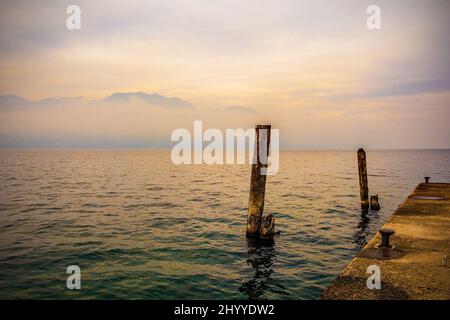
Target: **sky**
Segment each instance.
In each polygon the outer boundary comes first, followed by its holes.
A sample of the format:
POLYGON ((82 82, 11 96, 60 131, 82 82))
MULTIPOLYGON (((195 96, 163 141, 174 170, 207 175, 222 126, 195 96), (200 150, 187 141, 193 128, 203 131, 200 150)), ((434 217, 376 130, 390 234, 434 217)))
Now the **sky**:
POLYGON ((391 1, 338 0, 316 1, 286 0, 231 0, 91 1, 7 0, 0 3, 0 97, 0 147, 171 147, 170 132, 179 127, 192 129, 194 120, 203 120, 205 128, 247 128, 259 123, 269 123, 280 130, 281 148, 286 149, 353 149, 362 146, 370 149, 397 148, 450 148, 450 36, 450 0, 401 0, 391 1), (68 30, 66 7, 76 3, 81 9, 81 30, 68 30), (373 3, 381 8, 381 30, 368 30, 366 8, 373 3), (105 98, 115 93, 137 93, 160 94, 164 99, 147 101, 138 94, 129 94, 119 101, 105 98), (192 107, 180 108, 165 100, 175 96, 192 107), (6 95, 15 95, 26 100, 19 103, 6 95))

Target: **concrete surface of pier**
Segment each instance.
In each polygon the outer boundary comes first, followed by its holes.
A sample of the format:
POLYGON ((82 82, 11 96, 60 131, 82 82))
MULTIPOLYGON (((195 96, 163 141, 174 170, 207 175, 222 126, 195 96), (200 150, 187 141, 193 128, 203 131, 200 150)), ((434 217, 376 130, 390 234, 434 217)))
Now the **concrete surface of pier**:
POLYGON ((423 183, 418 185, 414 191, 399 207, 394 213, 390 221, 382 227, 396 230, 394 235, 390 239, 390 243, 393 247, 391 256, 380 254, 380 248, 381 237, 379 232, 366 246, 347 266, 343 271, 323 293, 320 299, 380 299, 384 300, 403 299, 450 299, 450 257, 448 258, 450 251, 450 183, 423 183), (381 289, 368 289, 367 281, 371 274, 366 271, 371 264, 380 267, 381 289))

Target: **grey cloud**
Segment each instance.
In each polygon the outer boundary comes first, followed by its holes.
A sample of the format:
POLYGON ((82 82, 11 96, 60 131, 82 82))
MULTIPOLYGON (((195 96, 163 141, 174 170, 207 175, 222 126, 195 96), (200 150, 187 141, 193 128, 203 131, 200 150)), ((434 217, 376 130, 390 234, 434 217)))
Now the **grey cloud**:
POLYGON ((248 107, 236 106, 228 106, 223 109, 222 110, 222 111, 234 113, 241 113, 252 114, 256 114, 257 112, 256 110, 248 107))
POLYGON ((387 85, 380 89, 369 89, 363 92, 349 93, 333 95, 329 95, 328 98, 331 101, 363 100, 364 99, 373 99, 397 96, 405 96, 432 93, 450 92, 450 79, 433 79, 435 80, 422 81, 408 82, 404 83, 387 85))

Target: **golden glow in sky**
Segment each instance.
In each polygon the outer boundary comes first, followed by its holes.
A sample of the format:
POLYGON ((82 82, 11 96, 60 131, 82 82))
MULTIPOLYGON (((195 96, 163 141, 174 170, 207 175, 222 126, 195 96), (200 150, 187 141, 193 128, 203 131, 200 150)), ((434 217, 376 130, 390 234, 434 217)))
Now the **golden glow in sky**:
POLYGON ((122 132, 119 140, 125 145, 131 141, 149 141, 148 146, 163 145, 174 126, 190 126, 195 119, 207 120, 213 126, 251 126, 258 121, 268 121, 281 128, 281 140, 286 148, 350 148, 363 142, 377 148, 416 147, 450 147, 450 130, 447 125, 450 114, 450 78, 449 1, 377 1, 381 10, 381 29, 372 31, 366 27, 368 1, 285 1, 76 1, 81 9, 81 30, 67 30, 66 25, 66 4, 59 1, 2 1, 0 13, 0 96, 13 94, 31 101, 30 111, 5 109, 1 104, 1 146, 24 145, 17 136, 26 134, 69 138, 51 142, 42 145, 71 146, 70 140, 80 145, 87 141, 83 133, 90 132, 92 137, 109 136, 107 140, 91 138, 92 145, 101 146, 122 132), (100 100, 116 92, 144 92, 179 98, 193 105, 195 110, 170 110, 145 106, 137 99, 129 99, 122 104, 99 109, 100 100), (49 97, 84 97, 75 102, 62 99, 50 104, 35 102, 49 97), (231 106, 232 113, 219 111, 231 106))

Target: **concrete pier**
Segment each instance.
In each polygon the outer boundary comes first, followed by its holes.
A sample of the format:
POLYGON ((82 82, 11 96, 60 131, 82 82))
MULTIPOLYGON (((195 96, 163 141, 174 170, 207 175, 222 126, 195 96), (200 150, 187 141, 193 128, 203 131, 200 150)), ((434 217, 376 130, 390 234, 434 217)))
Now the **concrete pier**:
POLYGON ((390 248, 380 246, 381 242, 381 236, 379 232, 347 266, 343 271, 323 293, 320 299, 342 299, 346 300, 369 299, 389 300, 398 299, 412 300, 429 299, 450 300, 450 183, 421 183, 394 213, 390 221, 384 225, 382 229, 392 229, 396 231, 390 238, 390 248), (368 289, 367 281, 371 274, 367 272, 370 265, 379 266, 381 285, 380 289, 368 289))

